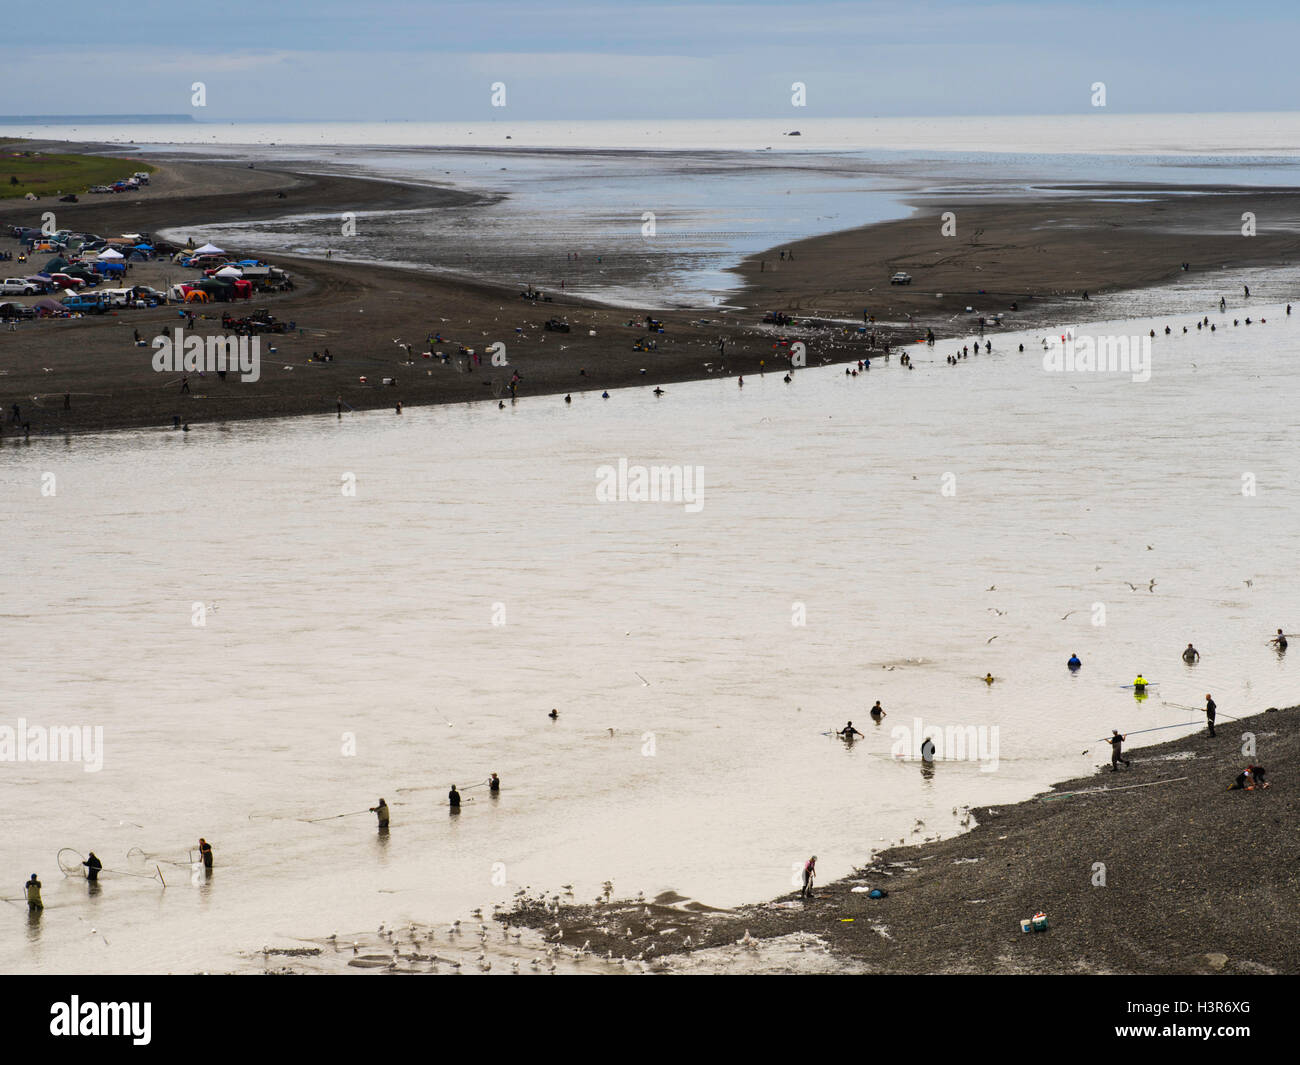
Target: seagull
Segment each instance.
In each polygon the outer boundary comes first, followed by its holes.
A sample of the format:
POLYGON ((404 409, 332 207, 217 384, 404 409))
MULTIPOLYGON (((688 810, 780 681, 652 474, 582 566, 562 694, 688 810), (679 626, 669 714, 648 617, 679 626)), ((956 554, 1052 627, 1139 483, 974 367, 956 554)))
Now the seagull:
POLYGON ((986 641, 986 645, 990 643, 994 640, 998 638, 997 634, 996 636, 991 637, 987 640, 986 641))
POLYGON ((1066 614, 1062 616, 1061 620, 1065 620, 1074 613, 1079 611, 1075 610, 1076 611, 1071 611, 1066 614))

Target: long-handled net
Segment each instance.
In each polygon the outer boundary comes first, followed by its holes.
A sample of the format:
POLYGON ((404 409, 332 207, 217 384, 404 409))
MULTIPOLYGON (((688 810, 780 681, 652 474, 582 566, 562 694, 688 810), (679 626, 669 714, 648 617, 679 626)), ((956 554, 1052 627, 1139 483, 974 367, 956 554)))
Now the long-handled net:
POLYGON ((83 864, 86 859, 83 855, 71 848, 63 848, 58 853, 58 864, 65 876, 84 876, 85 868, 83 864))
MULTIPOLYGON (((57 858, 59 866, 65 876, 85 877, 87 872, 85 865, 86 858, 74 849, 64 847, 58 853, 57 858)), ((100 867, 99 875, 107 874, 122 875, 159 881, 165 887, 166 885, 159 868, 155 864, 155 873, 151 874, 134 873, 129 871, 116 870, 100 867)))

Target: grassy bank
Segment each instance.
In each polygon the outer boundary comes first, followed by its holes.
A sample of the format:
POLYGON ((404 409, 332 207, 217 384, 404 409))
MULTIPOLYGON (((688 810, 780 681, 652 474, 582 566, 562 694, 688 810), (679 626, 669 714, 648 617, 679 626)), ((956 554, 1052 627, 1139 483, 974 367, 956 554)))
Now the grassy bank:
POLYGON ((20 198, 30 192, 42 198, 70 193, 81 194, 94 185, 108 184, 126 177, 137 170, 154 171, 154 166, 131 160, 72 154, 32 154, 11 150, 7 144, 0 151, 0 199, 20 198))

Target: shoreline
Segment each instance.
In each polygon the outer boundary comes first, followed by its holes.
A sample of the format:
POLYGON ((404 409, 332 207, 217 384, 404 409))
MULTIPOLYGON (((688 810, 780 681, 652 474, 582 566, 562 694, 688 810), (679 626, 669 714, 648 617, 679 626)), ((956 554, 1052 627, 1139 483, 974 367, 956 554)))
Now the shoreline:
MULTIPOLYGON (((299 326, 300 334, 265 339, 261 379, 254 385, 203 378, 191 393, 179 394, 179 379, 153 373, 149 349, 136 347, 122 327, 139 329, 146 338, 178 324, 176 305, 91 318, 23 323, 16 333, 6 332, 0 402, 32 408, 31 435, 44 436, 170 426, 174 415, 195 425, 335 412, 339 399, 354 411, 494 399, 509 402, 509 377, 520 372, 519 398, 677 383, 717 376, 786 372, 790 341, 808 344, 808 366, 849 363, 883 354, 856 331, 866 308, 883 343, 914 343, 930 327, 939 341, 975 336, 977 314, 1003 313, 1003 325, 986 333, 996 346, 998 333, 1108 317, 1106 294, 1163 284, 1180 273, 1180 262, 1283 266, 1300 257, 1300 234, 1263 234, 1250 240, 1206 231, 1240 214, 1241 198, 1271 197, 1269 211, 1300 207, 1300 191, 1223 189, 1189 195, 1171 186, 1153 203, 1095 203, 1102 190, 1088 187, 1089 196, 1023 202, 994 197, 954 202, 958 237, 942 237, 934 197, 914 196, 911 217, 806 239, 744 259, 732 269, 745 282, 734 298, 745 307, 656 310, 658 351, 636 351, 647 312, 561 291, 544 304, 520 299, 518 283, 438 275, 421 269, 277 255, 270 259, 294 273, 297 291, 250 301, 299 326), (458 343, 481 352, 498 340, 508 346, 507 367, 453 365, 458 343), (759 324, 768 309, 822 320, 780 327, 759 324), (889 286, 888 277, 897 268, 914 274, 912 286, 889 286), (571 333, 548 333, 543 324, 551 317, 567 318, 571 333), (309 355, 329 347, 331 363, 312 362, 309 355), (448 363, 421 354, 452 349, 448 363), (399 382, 395 388, 372 384, 386 376, 399 382), (984 291, 961 288, 974 276, 984 291), (1082 303, 1084 289, 1102 297, 1082 303), (445 342, 426 342, 439 331, 445 342)), ((127 199, 59 205, 60 225, 99 232, 182 230, 197 216, 211 223, 305 213, 422 209, 487 202, 492 196, 436 186, 304 173, 285 164, 251 170, 234 165, 148 159, 161 169, 154 186, 127 199)), ((6 220, 30 224, 50 204, 13 201, 6 220)), ((196 332, 219 330, 220 307, 209 306, 210 318, 196 332)))
POLYGON ((1300 808, 1293 783, 1279 770, 1300 755, 1299 705, 1219 722, 1219 737, 1211 739, 1204 728, 1178 739, 1131 750, 1132 766, 1112 776, 1106 765, 1011 805, 973 808, 976 826, 954 837, 875 851, 851 875, 815 889, 809 901, 792 894, 723 911, 667 893, 650 902, 621 900, 549 912, 533 903, 498 919, 536 929, 563 929, 563 943, 589 942, 592 953, 645 961, 652 971, 672 972, 685 955, 724 950, 729 958, 782 941, 823 948, 855 971, 896 974, 1267 974, 1300 972, 1300 916, 1291 904, 1300 888, 1300 848, 1286 830, 1300 808), (1228 786, 1249 761, 1274 769, 1268 790, 1230 791, 1228 786), (1024 934, 1018 923, 1042 910, 1049 918, 1046 933, 1024 934), (1258 754, 1248 758, 1238 750, 1246 731, 1257 737, 1258 754), (879 887, 888 897, 871 900, 866 891, 879 887))

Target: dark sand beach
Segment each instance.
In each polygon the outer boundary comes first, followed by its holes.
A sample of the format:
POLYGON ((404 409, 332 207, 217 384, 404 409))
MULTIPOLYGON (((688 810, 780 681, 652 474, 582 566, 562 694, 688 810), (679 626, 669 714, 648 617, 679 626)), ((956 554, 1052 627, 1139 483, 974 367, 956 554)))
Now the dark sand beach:
MULTIPOLYGON (((1194 268, 1292 263, 1300 252, 1300 235, 1240 236, 1240 214, 1250 208, 1269 218, 1300 208, 1300 194, 1285 190, 1147 191, 1147 203, 1116 201, 1091 190, 1059 190, 1045 201, 978 199, 968 203, 920 204, 909 219, 798 241, 788 262, 775 250, 739 263, 745 309, 654 312, 665 332, 654 334, 657 351, 633 350, 646 333, 644 308, 611 308, 555 291, 547 303, 520 298, 527 279, 502 278, 495 283, 321 259, 273 258, 295 276, 296 290, 250 301, 298 327, 292 336, 263 338, 261 380, 253 383, 202 376, 182 395, 179 376, 154 372, 149 347, 133 343, 134 330, 146 340, 180 323, 176 306, 67 320, 27 322, 3 332, 0 403, 20 403, 33 435, 169 425, 176 415, 195 426, 251 418, 335 413, 340 399, 348 410, 508 398, 509 378, 519 372, 518 398, 787 370, 789 341, 805 341, 810 365, 859 361, 873 350, 855 328, 866 308, 878 319, 878 344, 916 341, 930 327, 938 337, 971 335, 975 313, 1005 313, 1002 331, 1106 316, 1105 299, 1079 302, 1085 289, 1094 295, 1167 281, 1188 261, 1194 268), (775 327, 759 324, 766 310, 842 320, 775 327), (492 367, 483 349, 499 340, 507 346, 507 367, 492 367), (940 235, 941 210, 957 212, 957 236, 940 235), (543 325, 552 316, 568 319, 570 333, 548 332, 543 325), (481 353, 479 366, 454 357, 459 344, 481 353), (895 269, 914 275, 910 287, 887 284, 895 269), (333 362, 312 362, 311 354, 329 348, 333 362), (452 353, 447 363, 423 354, 432 350, 452 353)), ((39 225, 41 211, 56 208, 60 226, 99 233, 152 232, 204 222, 271 218, 290 213, 423 208, 476 202, 473 194, 451 189, 298 173, 287 168, 150 160, 161 168, 149 190, 69 204, 9 200, 0 209, 5 224, 39 225)), ((201 334, 219 332, 222 304, 207 307, 195 329, 201 334)), ((132 282, 160 285, 163 264, 145 264, 132 271, 132 282)), ((178 267, 165 268, 173 281, 189 275, 178 267)), ((29 264, 13 263, 6 270, 19 276, 29 264)), ((238 256, 257 256, 257 248, 236 248, 238 256)))
MULTIPOLYGON (((1133 766, 1111 773, 1106 743, 1093 744, 1086 764, 1104 766, 1016 805, 971 810, 978 827, 951 839, 878 851, 853 876, 816 888, 810 900, 791 896, 722 912, 669 894, 653 901, 564 908, 558 917, 533 905, 502 918, 549 932, 561 926, 565 944, 589 943, 595 953, 653 961, 685 950, 736 947, 746 934, 758 939, 799 934, 819 936, 838 957, 883 974, 1266 974, 1300 972, 1300 916, 1294 903, 1300 888, 1300 847, 1293 830, 1300 808, 1288 768, 1300 757, 1300 705, 1231 722, 1220 716, 1216 739, 1203 729, 1181 739, 1126 752, 1133 766), (1267 790, 1227 790, 1249 761, 1272 769, 1267 790), (1018 924, 1042 910, 1048 916, 1048 931, 1025 934, 1018 924), (1254 734, 1257 756, 1241 755, 1244 733, 1254 734), (873 887, 889 893, 882 899, 867 897, 873 887)), ((863 858, 873 850, 870 811, 863 811, 863 858)))
POLYGON ((1062 301, 1070 304, 1071 320, 1104 317, 1106 293, 1151 286, 1178 279, 1186 262, 1191 272, 1290 264, 1300 255, 1300 234, 1269 226, 1300 213, 1300 191, 1274 188, 1130 187, 1093 188, 1052 186, 1050 197, 1031 199, 994 196, 958 203, 951 198, 918 197, 909 218, 800 241, 781 249, 793 252, 794 261, 781 261, 777 249, 746 259, 737 269, 757 303, 814 315, 860 317, 865 308, 882 321, 898 321, 910 314, 921 328, 962 315, 968 306, 980 314, 1007 313, 1006 327, 1047 324, 1060 319, 1062 301), (1259 219, 1256 236, 1242 236, 1242 215, 1249 210, 1259 219), (914 278, 909 286, 889 285, 889 278, 899 270, 914 278), (955 214, 955 234, 944 236, 942 214, 955 214), (1093 299, 1082 305, 1084 291, 1093 299))

